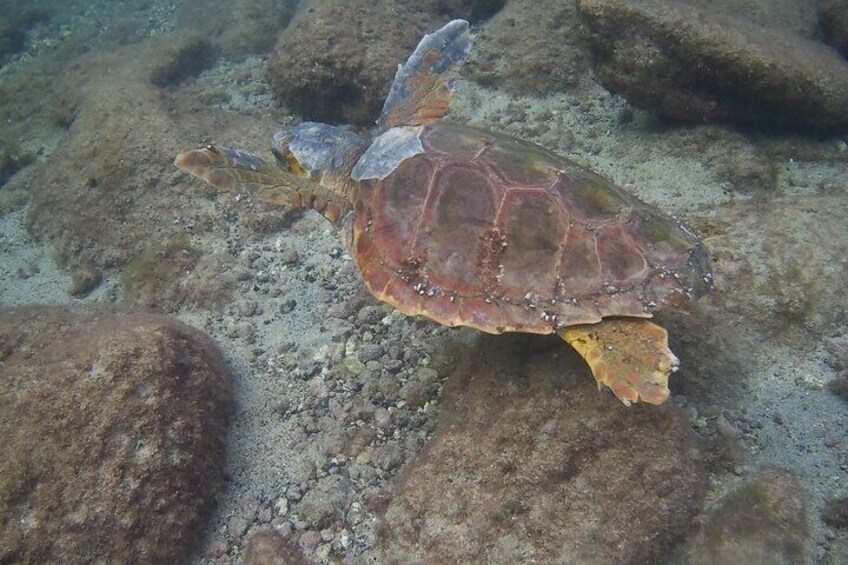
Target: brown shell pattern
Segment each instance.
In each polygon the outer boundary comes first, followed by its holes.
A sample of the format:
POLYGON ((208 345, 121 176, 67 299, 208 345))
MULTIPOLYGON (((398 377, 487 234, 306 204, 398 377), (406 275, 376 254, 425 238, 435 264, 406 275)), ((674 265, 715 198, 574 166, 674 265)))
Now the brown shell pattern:
POLYGON ((426 126, 421 136, 424 152, 407 159, 383 180, 362 182, 355 204, 353 251, 370 291, 408 315, 420 314, 447 325, 467 325, 487 332, 520 331, 547 334, 563 326, 597 322, 608 316, 650 317, 652 312, 660 308, 685 309, 687 301, 705 292, 712 282, 708 256, 698 238, 677 221, 588 170, 529 143, 448 123, 426 126))

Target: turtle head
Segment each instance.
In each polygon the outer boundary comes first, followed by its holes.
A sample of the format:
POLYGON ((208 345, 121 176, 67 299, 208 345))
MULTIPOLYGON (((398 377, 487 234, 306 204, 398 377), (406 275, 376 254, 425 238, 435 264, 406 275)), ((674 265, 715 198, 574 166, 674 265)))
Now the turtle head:
POLYGON ((339 127, 315 122, 306 122, 278 131, 274 136, 272 149, 280 165, 290 172, 309 179, 335 192, 348 196, 353 183, 350 177, 352 168, 369 144, 365 139, 355 133, 339 127))

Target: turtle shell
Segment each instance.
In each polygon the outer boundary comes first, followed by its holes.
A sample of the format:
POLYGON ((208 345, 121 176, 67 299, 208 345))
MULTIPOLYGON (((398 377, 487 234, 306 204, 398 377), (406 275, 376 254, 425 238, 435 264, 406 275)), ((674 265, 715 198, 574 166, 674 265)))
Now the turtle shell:
POLYGON ((442 123, 420 128, 422 152, 405 159, 385 178, 361 181, 354 205, 352 249, 370 292, 408 315, 424 315, 442 324, 470 326, 491 333, 510 331, 549 333, 564 326, 597 322, 608 316, 649 317, 660 308, 685 309, 688 300, 705 292, 712 283, 708 255, 699 239, 676 220, 640 200, 595 173, 532 144, 475 129, 442 123))

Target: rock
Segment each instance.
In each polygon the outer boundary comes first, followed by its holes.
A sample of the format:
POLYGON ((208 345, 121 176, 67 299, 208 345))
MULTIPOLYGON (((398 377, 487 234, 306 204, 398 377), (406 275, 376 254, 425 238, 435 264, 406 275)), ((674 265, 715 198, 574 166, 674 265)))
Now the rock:
POLYGON ((227 555, 228 549, 228 545, 222 540, 218 539, 212 541, 207 547, 203 554, 207 557, 214 559, 218 559, 222 558, 227 555))
POLYGON ((71 276, 71 281, 69 290, 69 294, 76 297, 82 297, 87 295, 95 288, 99 285, 102 279, 102 275, 101 271, 93 267, 85 265, 81 265, 74 270, 71 276))
POLYGON ((819 3, 819 21, 823 36, 829 43, 841 51, 844 55, 848 56, 848 0, 827 0, 819 3))
POLYGON ((384 349, 382 345, 375 343, 365 343, 358 349, 357 356, 362 363, 366 363, 370 361, 375 361, 381 358, 384 353, 384 349))
POLYGON ((289 23, 295 10, 297 2, 290 0, 190 0, 179 5, 177 15, 181 29, 195 31, 209 40, 227 56, 237 58, 253 53, 264 54, 272 49, 279 33, 289 23))
POLYGON ((0 64, 5 63, 5 59, 9 56, 20 52, 24 47, 27 32, 38 23, 46 22, 49 17, 47 11, 42 8, 29 8, 25 7, 25 11, 21 13, 16 13, 16 10, 9 11, 10 6, 4 7, 4 19, 0 25, 0 64))
POLYGON ((364 325, 373 325, 378 323, 386 314, 387 310, 385 306, 379 305, 366 305, 359 310, 356 317, 357 324, 364 325))
MULTIPOLYGON (((737 318, 753 325, 766 335, 778 335, 788 330, 799 329, 830 335, 844 326, 844 314, 848 309, 848 295, 841 290, 841 282, 848 260, 840 251, 847 243, 844 219, 848 213, 848 201, 841 195, 819 195, 800 197, 774 197, 766 203, 732 203, 716 208, 714 216, 723 227, 718 227, 719 237, 710 237, 710 250, 715 262, 717 292, 712 295, 710 308, 721 321, 737 318)), ((708 223, 700 226, 709 229, 708 223)))
POLYGON ((227 522, 227 532, 230 538, 237 540, 246 533, 250 524, 246 519, 240 516, 233 516, 227 522))
POLYGON ((400 395, 408 405, 414 408, 422 406, 427 402, 428 398, 427 392, 425 388, 422 384, 415 381, 410 381, 405 383, 400 390, 400 395))
POLYGON ((828 388, 835 394, 848 401, 848 371, 842 371, 833 379, 828 384, 828 388))
POLYGON ((825 340, 825 347, 827 354, 826 361, 831 367, 837 371, 843 371, 848 370, 848 335, 841 335, 836 337, 830 338, 825 340))
POLYGON ((43 307, 0 310, 0 389, 4 391, 0 422, 0 511, 5 525, 0 530, 0 561, 68 563, 184 563, 194 545, 198 542, 223 480, 224 437, 232 400, 225 362, 207 335, 164 316, 124 309, 43 307))
POLYGON ((257 521, 261 524, 267 524, 271 522, 273 518, 273 511, 270 506, 266 506, 257 511, 257 521))
POLYGON ((244 565, 305 565, 309 563, 299 548, 294 545, 276 531, 269 529, 256 532, 248 541, 244 555, 244 565))
POLYGON ((839 498, 834 498, 828 501, 822 513, 823 520, 832 527, 837 528, 844 529, 848 528, 848 497, 843 497, 839 498))
POLYGON ((742 20, 668 0, 578 0, 578 10, 584 23, 592 62, 598 80, 607 88, 626 97, 631 103, 670 119, 690 122, 717 121, 769 129, 778 128, 795 129, 822 134, 838 134, 848 132, 848 64, 834 51, 824 45, 780 30, 763 28, 742 20))
POLYGON ((196 76, 213 65, 217 56, 216 50, 203 36, 190 34, 180 35, 174 42, 165 42, 162 47, 161 58, 151 68, 150 82, 154 85, 161 88, 175 86, 189 78, 196 76))
POLYGON ((321 537, 319 532, 313 530, 309 530, 302 533, 299 538, 298 543, 300 547, 303 551, 314 551, 321 541, 321 537))
POLYGON ((287 265, 292 266, 297 264, 299 259, 299 255, 297 251, 291 248, 287 248, 280 252, 279 259, 283 264, 287 265))
POLYGON ((691 565, 719 565, 729 563, 743 563, 753 565, 787 565, 805 562, 805 546, 808 535, 806 523, 806 506, 802 488, 797 478, 789 471, 775 467, 766 467, 746 479, 705 514, 702 526, 687 543, 687 552, 691 565))
POLYGON ((575 86, 581 78, 586 76, 588 66, 586 58, 576 41, 580 27, 574 3, 557 0, 511 0, 489 20, 475 38, 465 73, 478 83, 497 88, 506 88, 514 92, 533 95, 559 93, 575 86))
MULTIPOLYGON (((245 143, 266 143, 274 125, 263 128, 257 119, 243 114, 228 116, 199 102, 197 91, 176 83, 217 60, 204 52, 209 43, 180 32, 158 33, 154 37, 108 48, 88 47, 58 56, 34 58, 14 80, 0 83, 0 100, 11 100, 0 138, 35 140, 55 135, 56 145, 5 183, 0 199, 24 187, 31 198, 26 221, 29 232, 51 247, 60 266, 74 272, 77 267, 93 268, 106 273, 148 255, 169 251, 169 243, 188 234, 198 237, 220 228, 224 221, 190 183, 189 178, 171 165, 176 153, 197 143, 197 131, 218 129, 237 122, 246 134, 245 143)), ((180 293, 207 305, 222 297, 221 280, 231 279, 228 258, 206 264, 187 248, 188 256, 165 256, 158 284, 145 279, 133 287, 132 301, 145 304, 180 293)))
POLYGON ((300 501, 297 508, 299 518, 316 528, 325 528, 331 525, 335 520, 340 519, 351 488, 349 480, 339 475, 330 475, 319 480, 317 486, 309 491, 300 501))
POLYGON ((392 415, 386 408, 380 407, 375 411, 374 418, 374 422, 378 428, 385 430, 391 427, 392 423, 392 415))
POLYGON ((627 409, 609 394, 599 392, 580 359, 553 342, 518 335, 478 338, 445 384, 441 417, 435 438, 408 464, 374 508, 378 515, 376 546, 365 556, 378 562, 455 563, 638 563, 661 562, 669 546, 683 536, 701 505, 705 478, 684 415, 671 403, 663 407, 639 406, 627 409))
POLYGON ((274 504, 274 510, 277 516, 281 517, 286 515, 288 511, 288 499, 284 497, 279 497, 274 504))
POLYGON ((373 456, 373 462, 381 469, 388 472, 395 471, 404 461, 404 454, 400 447, 394 442, 390 442, 376 448, 373 456))
POLYGON ((269 62, 268 77, 276 94, 284 104, 305 118, 319 121, 370 126, 378 117, 398 64, 405 61, 425 33, 432 31, 452 17, 472 17, 492 4, 491 0, 430 0, 408 1, 386 0, 352 0, 341 3, 334 0, 304 0, 291 23, 281 35, 269 62))

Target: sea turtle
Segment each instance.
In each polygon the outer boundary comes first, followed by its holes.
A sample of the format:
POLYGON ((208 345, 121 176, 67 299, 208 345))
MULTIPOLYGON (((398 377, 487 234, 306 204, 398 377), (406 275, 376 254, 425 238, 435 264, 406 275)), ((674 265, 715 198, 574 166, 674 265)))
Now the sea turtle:
POLYGON ((422 315, 447 326, 467 326, 493 334, 512 331, 559 335, 585 358, 600 386, 605 384, 625 404, 639 401, 660 404, 668 397, 667 376, 678 367, 678 360, 669 349, 666 330, 647 320, 658 309, 685 311, 690 302, 712 288, 709 257, 699 238, 684 225, 591 171, 531 143, 502 135, 442 121, 453 93, 455 77, 470 48, 468 23, 457 19, 423 38, 410 58, 398 70, 379 119, 377 136, 370 140, 337 126, 308 122, 277 132, 272 148, 278 162, 271 164, 250 153, 213 145, 179 154, 174 164, 225 192, 246 192, 267 203, 312 208, 338 226, 370 292, 407 315, 422 315))

